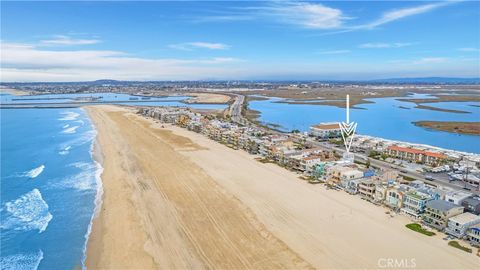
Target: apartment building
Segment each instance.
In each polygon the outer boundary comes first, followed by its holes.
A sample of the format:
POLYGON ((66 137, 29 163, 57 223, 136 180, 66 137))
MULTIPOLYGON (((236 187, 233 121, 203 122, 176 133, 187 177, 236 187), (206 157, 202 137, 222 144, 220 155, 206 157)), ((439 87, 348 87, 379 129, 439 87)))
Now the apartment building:
POLYGON ((408 147, 402 147, 394 145, 390 145, 392 146, 387 147, 386 152, 388 155, 395 158, 409 161, 419 163, 431 165, 437 165, 442 162, 447 160, 447 156, 443 154, 439 153, 431 152, 419 149, 412 148, 408 147))
POLYGON ((338 122, 325 122, 327 123, 322 123, 310 127, 310 135, 316 137, 316 138, 325 139, 332 138, 341 137, 341 131, 340 126, 338 122))

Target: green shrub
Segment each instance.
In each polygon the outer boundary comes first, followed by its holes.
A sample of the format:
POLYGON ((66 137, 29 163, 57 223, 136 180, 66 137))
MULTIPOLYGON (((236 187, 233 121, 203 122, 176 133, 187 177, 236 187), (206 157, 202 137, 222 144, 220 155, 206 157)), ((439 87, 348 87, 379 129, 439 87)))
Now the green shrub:
POLYGON ((427 230, 423 229, 421 225, 416 223, 412 223, 410 224, 404 225, 408 228, 412 230, 423 234, 428 236, 432 236, 436 234, 435 233, 427 230))

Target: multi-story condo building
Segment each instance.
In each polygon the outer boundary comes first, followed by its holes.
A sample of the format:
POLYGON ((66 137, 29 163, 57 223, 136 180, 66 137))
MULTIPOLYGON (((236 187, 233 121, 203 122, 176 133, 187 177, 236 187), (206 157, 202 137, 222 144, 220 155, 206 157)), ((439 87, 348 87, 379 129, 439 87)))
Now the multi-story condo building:
POLYGON ((473 226, 480 225, 480 217, 471 213, 466 212, 452 217, 448 219, 448 225, 447 223, 446 233, 454 236, 458 238, 460 238, 464 237, 468 230, 470 228, 473 226))
POLYGON ((427 202, 424 215, 423 220, 426 224, 439 230, 442 230, 446 228, 448 223, 448 219, 452 217, 463 213, 464 207, 442 200, 432 200, 427 202))
POLYGON ((340 137, 341 135, 341 131, 340 126, 338 122, 330 122, 326 123, 321 123, 317 125, 313 126, 310 127, 310 135, 314 136, 315 137, 323 139, 340 137))
POLYGON ((394 145, 387 147, 386 152, 389 156, 400 159, 418 163, 422 163, 430 165, 437 165, 446 160, 447 156, 441 153, 437 153, 413 148, 403 147, 394 145))

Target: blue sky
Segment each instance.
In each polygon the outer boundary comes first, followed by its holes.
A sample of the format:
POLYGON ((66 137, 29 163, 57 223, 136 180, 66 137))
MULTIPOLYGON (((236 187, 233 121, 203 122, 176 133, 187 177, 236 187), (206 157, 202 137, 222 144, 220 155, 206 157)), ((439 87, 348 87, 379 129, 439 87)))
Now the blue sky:
POLYGON ((411 1, 393 2, 329 1, 317 2, 283 1, 174 2, 164 1, 138 2, 9 2, 1 1, 1 81, 75 81, 104 79, 139 80, 253 79, 370 79, 400 77, 446 76, 451 77, 480 77, 480 3, 476 1, 411 1))

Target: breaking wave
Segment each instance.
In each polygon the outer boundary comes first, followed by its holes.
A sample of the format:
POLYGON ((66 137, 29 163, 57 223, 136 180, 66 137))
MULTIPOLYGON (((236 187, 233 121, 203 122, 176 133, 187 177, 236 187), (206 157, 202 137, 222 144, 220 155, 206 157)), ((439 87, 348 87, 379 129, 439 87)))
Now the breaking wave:
POLYGON ((94 139, 96 135, 96 131, 94 130, 90 130, 83 133, 79 136, 77 136, 73 139, 61 145, 60 144, 60 149, 64 149, 70 146, 70 147, 74 147, 82 145, 90 142, 94 139))
POLYGON ((96 163, 79 162, 75 162, 67 166, 74 167, 81 169, 79 173, 66 177, 59 181, 52 184, 52 187, 56 188, 71 189, 75 189, 81 191, 89 191, 89 190, 93 191, 97 189, 97 183, 98 185, 97 176, 102 171, 102 167, 96 163))
POLYGON ((66 111, 68 112, 63 112, 60 114, 65 115, 61 118, 59 118, 59 120, 66 121, 72 121, 77 119, 80 114, 70 111, 66 111))
POLYGON ((43 258, 43 254, 42 250, 38 250, 40 251, 27 254, 18 254, 5 256, 0 258, 0 264, 2 270, 18 270, 22 269, 29 270, 34 270, 38 269, 38 267, 43 258))
POLYGON ((71 146, 67 146, 65 147, 61 150, 59 152, 60 155, 65 155, 69 154, 69 150, 71 149, 71 146))
POLYGON ((32 179, 37 177, 42 173, 45 168, 45 167, 42 163, 42 165, 24 173, 20 176, 27 177, 32 178, 32 179))
POLYGON ((33 190, 23 195, 17 199, 6 203, 4 208, 8 214, 3 217, 2 220, 1 228, 26 231, 33 230, 37 230, 41 233, 45 231, 50 221, 53 217, 49 211, 49 205, 43 200, 42 195, 38 189, 33 189, 33 190))
POLYGON ((76 129, 80 128, 78 127, 80 126, 72 126, 74 127, 69 127, 64 129, 62 132, 63 133, 67 134, 71 134, 76 133, 76 129))

